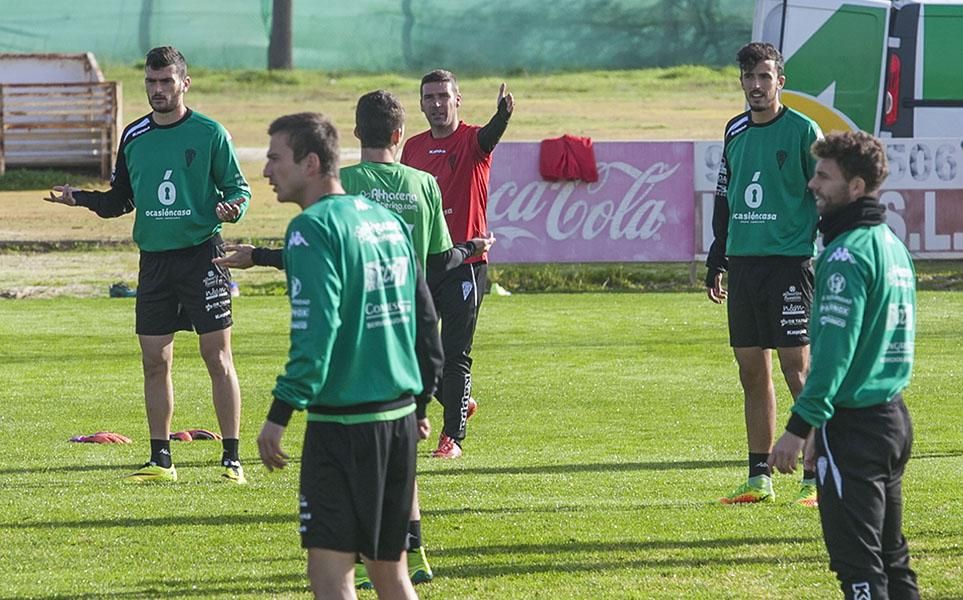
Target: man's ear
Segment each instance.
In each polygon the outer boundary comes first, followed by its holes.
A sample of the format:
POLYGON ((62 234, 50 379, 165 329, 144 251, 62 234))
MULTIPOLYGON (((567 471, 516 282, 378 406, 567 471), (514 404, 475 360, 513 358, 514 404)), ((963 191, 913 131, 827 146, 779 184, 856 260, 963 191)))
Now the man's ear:
POLYGON ((857 175, 852 178, 849 182, 849 191, 852 199, 854 200, 865 196, 867 191, 865 181, 862 177, 857 175))
POLYGON ((392 146, 400 144, 404 136, 404 132, 403 128, 399 128, 392 131, 390 140, 392 146))
POLYGON ((307 175, 312 176, 320 173, 320 159, 317 153, 313 152, 309 152, 303 159, 305 171, 307 175))

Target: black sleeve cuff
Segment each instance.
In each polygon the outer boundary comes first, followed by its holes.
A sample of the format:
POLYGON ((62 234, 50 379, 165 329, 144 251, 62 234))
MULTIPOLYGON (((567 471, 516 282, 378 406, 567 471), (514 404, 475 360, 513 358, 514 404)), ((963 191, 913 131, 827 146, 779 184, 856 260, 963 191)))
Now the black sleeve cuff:
POLYGON ((283 259, 283 250, 257 247, 252 252, 251 257, 252 261, 255 266, 267 266, 274 267, 280 270, 284 270, 283 259))
POLYGON ((786 426, 786 431, 787 431, 802 438, 806 438, 812 429, 812 426, 801 417, 797 413, 793 412, 786 426))
POLYGON ((430 402, 431 396, 422 396, 416 397, 416 408, 415 412, 416 418, 420 420, 427 418, 427 406, 430 402))
POLYGON ((716 275, 720 274, 725 272, 725 270, 720 268, 715 268, 711 267, 708 268, 705 280, 705 287, 709 288, 714 287, 715 283, 715 279, 716 275))
POLYGON ((267 420, 282 427, 286 427, 293 413, 294 409, 291 405, 279 400, 276 397, 273 401, 267 416, 267 420))

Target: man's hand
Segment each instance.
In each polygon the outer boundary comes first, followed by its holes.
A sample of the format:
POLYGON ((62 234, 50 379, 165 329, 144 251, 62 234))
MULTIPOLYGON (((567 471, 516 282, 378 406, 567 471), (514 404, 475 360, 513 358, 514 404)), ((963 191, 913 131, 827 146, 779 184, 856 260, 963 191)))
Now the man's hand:
POLYGON ((498 97, 496 103, 496 109, 501 105, 501 101, 505 98, 507 111, 510 115, 512 113, 514 108, 514 104, 513 95, 509 92, 506 96, 507 87, 506 83, 502 82, 500 86, 498 97))
POLYGON ((282 469, 287 466, 289 457, 281 447, 281 439, 286 428, 266 420, 257 439, 258 448, 261 460, 265 467, 270 471, 277 469, 282 469))
POLYGON ((727 298, 728 293, 726 289, 722 287, 722 273, 717 273, 713 280, 713 287, 706 287, 708 297, 713 303, 722 304, 727 298))
POLYGON ((471 257, 479 257, 489 250, 496 240, 493 233, 489 232, 486 237, 479 237, 473 238, 469 241, 474 245, 475 250, 471 257))
POLYGON ((254 266, 253 257, 253 253, 255 246, 248 244, 225 244, 224 247, 225 252, 232 252, 222 257, 213 258, 212 262, 217 265, 233 269, 246 269, 254 266))
POLYGON ((781 437, 773 448, 767 461, 769 465, 784 474, 790 474, 795 472, 798 459, 806 440, 790 432, 786 431, 781 437))
POLYGON ((429 419, 427 418, 419 419, 417 420, 417 424, 418 434, 419 440, 426 440, 430 435, 431 431, 431 427, 429 419))
POLYGON ((239 218, 241 211, 241 207, 247 199, 242 197, 238 199, 227 202, 220 202, 216 205, 215 210, 216 215, 221 222, 232 222, 239 218))
POLYGON ((69 206, 76 206, 76 201, 73 196, 73 191, 79 191, 79 188, 74 188, 66 184, 62 186, 53 186, 53 187, 48 196, 43 198, 45 201, 63 204, 69 206), (55 192, 60 194, 56 196, 55 192))
POLYGON ((803 461, 804 469, 810 471, 816 471, 816 446, 814 437, 816 429, 812 429, 806 439, 806 442, 803 453, 803 461))

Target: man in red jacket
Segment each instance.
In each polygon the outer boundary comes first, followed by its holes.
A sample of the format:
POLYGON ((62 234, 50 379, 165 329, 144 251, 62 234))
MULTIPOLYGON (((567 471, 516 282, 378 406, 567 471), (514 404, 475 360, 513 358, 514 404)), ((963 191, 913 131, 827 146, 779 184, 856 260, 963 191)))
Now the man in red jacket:
MULTIPOLYGON (((409 139, 404 147, 401 162, 435 175, 441 190, 443 210, 453 242, 457 244, 475 238, 487 236, 487 206, 492 152, 506 129, 514 107, 513 95, 506 93, 506 84, 500 84, 496 113, 485 126, 472 126, 459 120, 458 114, 461 98, 455 77, 450 71, 436 70, 425 75, 421 82, 421 108, 428 121, 430 129, 409 139)), ((471 395, 471 347, 482 296, 487 286, 487 252, 481 256, 468 259, 464 264, 429 282, 435 304, 442 322, 442 342, 446 358, 439 399, 444 407, 444 425, 437 448, 431 455, 437 458, 456 458, 462 455, 461 443, 466 434, 466 422, 477 406, 471 395)))

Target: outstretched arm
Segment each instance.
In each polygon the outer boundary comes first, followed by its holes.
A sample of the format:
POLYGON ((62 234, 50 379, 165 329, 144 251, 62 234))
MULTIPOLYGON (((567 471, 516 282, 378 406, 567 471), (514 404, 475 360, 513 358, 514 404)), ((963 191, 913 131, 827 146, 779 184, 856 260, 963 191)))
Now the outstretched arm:
POLYGON ((495 241, 494 235, 490 232, 487 237, 477 237, 463 243, 456 244, 444 252, 428 255, 426 262, 427 277, 432 278, 459 266, 469 258, 481 256, 491 248, 495 241))
POLYGON ((506 93, 507 87, 505 83, 501 83, 497 103, 497 109, 495 114, 487 124, 478 131, 478 141, 480 146, 485 153, 491 153, 501 138, 507 128, 508 122, 514 110, 514 99, 511 93, 506 93))

